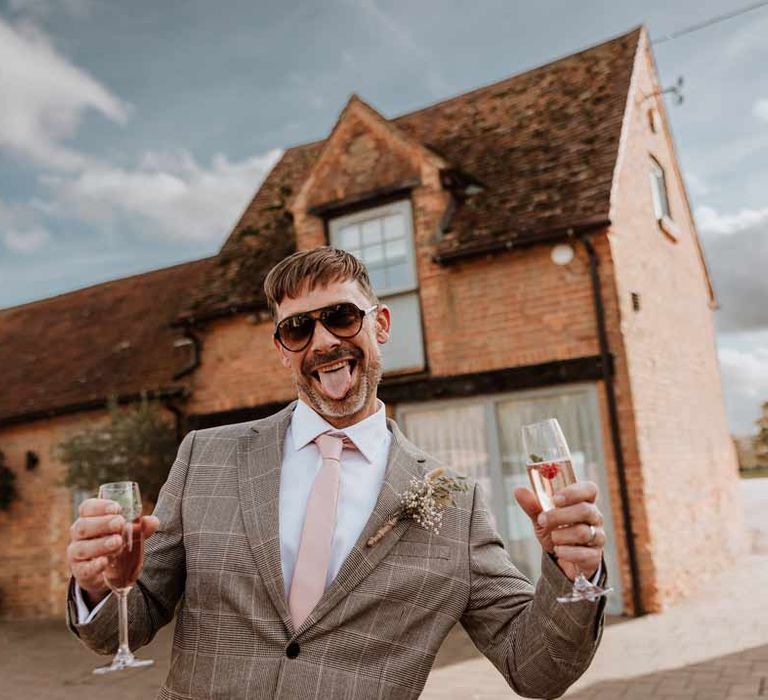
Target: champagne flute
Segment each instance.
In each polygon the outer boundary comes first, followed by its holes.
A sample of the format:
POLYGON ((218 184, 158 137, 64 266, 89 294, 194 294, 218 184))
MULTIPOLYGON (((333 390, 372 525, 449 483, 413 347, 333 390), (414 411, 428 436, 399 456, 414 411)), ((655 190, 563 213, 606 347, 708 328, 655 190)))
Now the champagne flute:
POLYGON ((154 662, 150 660, 136 660, 129 647, 127 603, 128 594, 137 579, 143 565, 144 540, 141 522, 142 504, 138 483, 129 481, 102 484, 99 489, 99 498, 115 501, 121 506, 121 513, 125 519, 125 526, 122 533, 123 546, 117 554, 109 557, 109 562, 104 573, 104 581, 117 597, 119 614, 119 648, 110 665, 95 669, 93 673, 102 674, 125 669, 151 666, 154 662))
MULTIPOLYGON (((555 508, 553 498, 556 493, 576 481, 569 449, 557 419, 551 418, 543 421, 523 426, 522 439, 530 482, 543 510, 547 511, 555 508)), ((599 597, 607 595, 612 589, 604 589, 588 581, 577 566, 577 573, 570 594, 557 598, 558 602, 569 603, 584 601, 595 602, 599 597)))

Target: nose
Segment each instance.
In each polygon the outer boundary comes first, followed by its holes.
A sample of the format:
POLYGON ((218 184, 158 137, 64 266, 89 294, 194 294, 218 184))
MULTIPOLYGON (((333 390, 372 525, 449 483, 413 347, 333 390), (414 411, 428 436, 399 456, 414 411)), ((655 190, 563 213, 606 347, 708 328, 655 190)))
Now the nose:
POLYGON ((320 320, 316 321, 312 338, 309 348, 309 352, 321 352, 341 345, 341 340, 327 330, 320 320))

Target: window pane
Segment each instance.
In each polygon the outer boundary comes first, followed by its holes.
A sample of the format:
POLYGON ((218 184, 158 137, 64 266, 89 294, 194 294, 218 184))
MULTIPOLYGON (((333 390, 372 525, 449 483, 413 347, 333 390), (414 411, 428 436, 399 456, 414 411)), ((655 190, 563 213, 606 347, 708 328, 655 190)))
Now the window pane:
POLYGON ((363 222, 361 227, 362 241, 362 245, 365 246, 372 243, 379 243, 381 240, 381 220, 380 218, 368 220, 363 222))
POLYGON ((386 288, 386 280, 384 268, 369 268, 368 271, 371 284, 375 292, 379 292, 378 291, 386 288))
POLYGON ((389 241, 385 243, 386 260, 390 263, 396 262, 399 260, 405 259, 407 255, 406 244, 405 239, 399 239, 397 240, 389 241))
POLYGON ((653 197, 654 213, 657 220, 665 217, 670 217, 670 212, 664 172, 661 166, 653 159, 651 161, 651 170, 650 177, 653 197))
POLYGON ((393 321, 389 341, 381 347, 383 368, 385 373, 396 370, 415 370, 422 369, 425 363, 419 300, 416 292, 383 297, 380 301, 391 309, 393 321))
POLYGON ((411 266, 406 260, 405 262, 387 267, 387 286, 391 289, 400 289, 416 287, 411 266))
POLYGON ((363 248, 363 254, 366 264, 371 265, 382 265, 384 262, 384 250, 383 245, 379 244, 375 245, 371 245, 363 248))
POLYGON ((336 232, 334 243, 335 243, 336 247, 346 250, 348 250, 359 245, 359 238, 358 227, 353 225, 342 227, 339 231, 336 232))
POLYGON ((391 240, 397 238, 404 238, 406 233, 404 224, 405 224, 403 216, 399 214, 384 216, 383 223, 385 240, 391 240))

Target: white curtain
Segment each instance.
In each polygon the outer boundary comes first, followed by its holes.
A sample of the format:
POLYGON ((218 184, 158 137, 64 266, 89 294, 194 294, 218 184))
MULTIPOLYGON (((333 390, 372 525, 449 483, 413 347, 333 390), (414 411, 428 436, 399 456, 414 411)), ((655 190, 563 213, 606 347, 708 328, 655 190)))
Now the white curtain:
POLYGON ((403 428, 407 436, 417 445, 427 452, 449 465, 458 472, 476 479, 488 496, 491 492, 490 473, 490 457, 487 443, 483 404, 477 403, 441 407, 428 410, 409 410, 405 413, 403 428))

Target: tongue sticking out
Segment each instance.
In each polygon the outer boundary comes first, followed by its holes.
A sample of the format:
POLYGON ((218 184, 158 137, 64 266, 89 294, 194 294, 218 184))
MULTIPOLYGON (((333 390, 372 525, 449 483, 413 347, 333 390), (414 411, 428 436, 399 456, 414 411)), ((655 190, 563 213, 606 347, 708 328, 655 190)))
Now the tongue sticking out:
POLYGON ((318 372, 320 382, 327 395, 336 400, 342 399, 348 392, 351 386, 352 381, 350 365, 348 363, 339 369, 329 372, 318 372))

